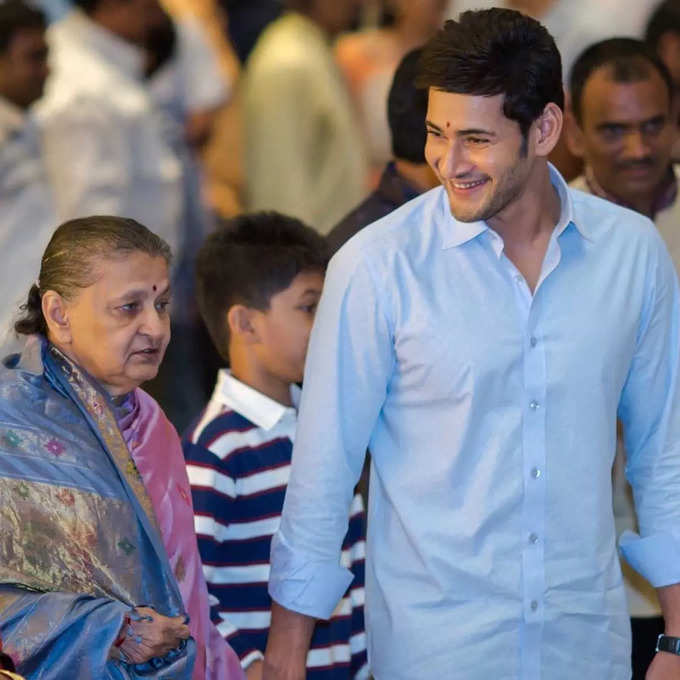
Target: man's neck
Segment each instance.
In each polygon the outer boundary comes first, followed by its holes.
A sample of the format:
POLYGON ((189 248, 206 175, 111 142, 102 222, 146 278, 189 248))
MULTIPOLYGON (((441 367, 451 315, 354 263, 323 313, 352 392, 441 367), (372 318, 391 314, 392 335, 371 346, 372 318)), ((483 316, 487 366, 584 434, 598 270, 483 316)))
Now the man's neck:
POLYGON ((260 362, 246 349, 234 347, 234 342, 230 347, 230 370, 234 378, 281 404, 287 406, 293 406, 290 390, 291 386, 290 382, 274 376, 263 368, 260 362))
POLYGON ((595 175, 591 166, 587 166, 585 170, 585 181, 591 193, 615 203, 629 208, 654 220, 656 212, 662 210, 675 200, 677 192, 677 185, 671 164, 667 170, 659 184, 649 194, 624 197, 604 187, 595 175))
POLYGON ((422 193, 438 185, 439 183, 431 168, 425 163, 420 164, 400 159, 395 159, 394 164, 399 175, 403 178, 418 191, 422 193))
POLYGON ((528 179, 519 195, 507 206, 496 215, 487 220, 489 226, 502 236, 505 242, 527 243, 532 241, 544 233, 551 233, 559 219, 561 211, 561 205, 559 196, 552 184, 547 163, 538 161, 532 168, 528 179))

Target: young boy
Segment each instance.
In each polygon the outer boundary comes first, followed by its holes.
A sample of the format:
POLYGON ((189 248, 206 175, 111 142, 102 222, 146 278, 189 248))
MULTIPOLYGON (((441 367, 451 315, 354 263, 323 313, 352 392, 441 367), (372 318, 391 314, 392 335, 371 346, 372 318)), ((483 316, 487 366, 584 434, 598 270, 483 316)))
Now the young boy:
MULTIPOLYGON (((259 213, 231 219, 207 239, 197 259, 197 297, 202 316, 218 351, 231 369, 220 370, 212 398, 194 426, 185 435, 184 446, 195 511, 195 526, 209 592, 218 601, 219 629, 238 654, 249 680, 260 679, 270 619, 270 599, 267 590, 271 538, 278 528, 287 483, 296 424, 296 413, 308 340, 321 291, 327 259, 325 240, 299 221, 274 213, 259 213)), ((364 584, 364 520, 362 499, 356 495, 351 508, 348 532, 343 545, 343 564, 354 572, 355 580, 329 621, 317 623, 307 661, 307 678, 317 680, 368 678, 363 616, 364 584)))

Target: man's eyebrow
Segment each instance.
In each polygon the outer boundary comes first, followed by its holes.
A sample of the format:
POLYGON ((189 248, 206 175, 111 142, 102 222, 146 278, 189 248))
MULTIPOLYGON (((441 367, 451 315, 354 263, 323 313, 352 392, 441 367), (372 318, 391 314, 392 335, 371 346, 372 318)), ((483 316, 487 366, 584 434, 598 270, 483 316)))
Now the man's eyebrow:
POLYGON ((486 136, 495 137, 496 133, 488 130, 477 128, 469 128, 456 131, 456 136, 460 137, 464 136, 473 135, 482 135, 486 136))

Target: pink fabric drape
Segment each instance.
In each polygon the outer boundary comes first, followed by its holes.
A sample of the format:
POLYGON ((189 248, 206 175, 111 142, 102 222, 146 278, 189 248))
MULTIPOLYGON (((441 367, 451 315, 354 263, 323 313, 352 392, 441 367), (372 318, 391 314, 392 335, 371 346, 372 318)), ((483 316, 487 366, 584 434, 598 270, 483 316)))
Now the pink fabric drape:
POLYGON ((185 607, 191 618, 189 626, 198 648, 192 680, 245 680, 238 658, 211 621, 207 587, 204 578, 194 530, 193 505, 180 440, 175 429, 153 398, 138 388, 129 398, 129 412, 119 420, 121 430, 150 497, 170 563, 178 582, 185 607))

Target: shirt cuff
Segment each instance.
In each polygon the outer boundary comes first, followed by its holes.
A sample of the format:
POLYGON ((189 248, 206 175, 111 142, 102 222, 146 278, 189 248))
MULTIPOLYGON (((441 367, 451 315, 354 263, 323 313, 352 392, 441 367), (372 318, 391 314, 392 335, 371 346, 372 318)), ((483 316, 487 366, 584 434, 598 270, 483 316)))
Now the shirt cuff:
POLYGON ((624 531, 619 540, 619 545, 622 555, 631 566, 656 588, 672 585, 680 582, 680 538, 670 533, 661 532, 650 535, 643 538, 631 531, 624 531))
POLYGON ((319 619, 329 619, 341 598, 347 590, 353 579, 353 573, 336 563, 315 561, 310 558, 295 552, 279 531, 272 540, 271 553, 271 568, 269 584, 269 593, 273 600, 287 609, 319 619))

